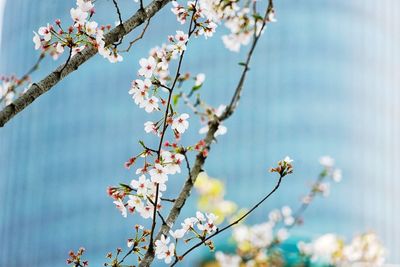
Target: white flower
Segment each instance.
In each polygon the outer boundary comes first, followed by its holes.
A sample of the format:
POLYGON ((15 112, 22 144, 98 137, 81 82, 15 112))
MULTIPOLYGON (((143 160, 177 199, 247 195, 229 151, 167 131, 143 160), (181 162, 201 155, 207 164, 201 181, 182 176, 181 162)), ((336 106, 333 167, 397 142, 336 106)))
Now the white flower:
POLYGON ((206 219, 204 215, 199 211, 196 212, 196 217, 199 222, 204 222, 206 219))
POLYGON ((171 11, 176 15, 177 19, 177 21, 183 24, 186 22, 186 17, 188 14, 188 13, 185 8, 177 3, 177 1, 172 1, 173 8, 171 8, 171 11))
POLYGON ((144 123, 144 129, 146 133, 148 133, 152 132, 156 134, 157 134, 157 129, 155 124, 153 123, 155 122, 149 121, 148 121, 144 123))
POLYGON ((128 239, 127 243, 127 247, 130 248, 134 245, 135 242, 134 239, 128 239))
POLYGON ((86 1, 84 0, 77 0, 76 3, 76 4, 79 8, 81 11, 86 12, 90 11, 94 6, 91 1, 91 0, 86 1))
POLYGON ((150 80, 148 79, 143 80, 137 79, 132 82, 130 91, 128 92, 133 95, 132 97, 137 105, 139 105, 143 103, 148 96, 148 94, 147 92, 150 88, 152 84, 150 80))
POLYGON ((247 226, 241 225, 240 226, 233 228, 233 238, 238 244, 243 243, 249 239, 250 235, 250 230, 247 226))
POLYGON ((324 197, 325 197, 329 196, 330 192, 330 184, 328 183, 319 183, 317 187, 318 191, 321 192, 324 197))
POLYGON ((64 47, 59 41, 56 46, 56 51, 59 55, 63 53, 64 51, 64 47))
POLYGON ((89 21, 91 22, 87 22, 85 26, 86 33, 89 35, 91 35, 95 34, 98 26, 98 23, 94 21, 89 21))
POLYGON ((200 73, 196 75, 195 80, 195 86, 199 86, 203 84, 205 80, 205 75, 204 73, 200 73))
POLYGON ((186 34, 182 31, 176 31, 175 40, 179 43, 184 44, 186 43, 188 39, 188 35, 186 34))
POLYGON ((280 241, 278 242, 281 242, 287 239, 289 236, 288 230, 286 228, 282 228, 278 230, 277 235, 276 235, 278 240, 280 241))
POLYGON ((83 45, 81 46, 72 48, 71 57, 73 57, 78 53, 79 53, 85 49, 85 45, 83 45))
POLYGON ((247 237, 251 244, 257 248, 262 248, 266 247, 272 243, 273 239, 272 225, 269 223, 262 223, 264 224, 260 224, 252 226, 250 230, 250 235, 247 237))
POLYGON ((175 254, 175 245, 176 244, 173 243, 169 244, 168 250, 164 253, 164 260, 166 264, 170 264, 172 260, 172 258, 175 254))
POLYGON ((170 230, 172 231, 169 232, 172 237, 176 239, 179 239, 183 237, 187 231, 184 229, 178 229, 174 231, 170 230))
POLYGON ((331 169, 334 165, 335 164, 335 160, 332 157, 328 156, 324 156, 319 159, 319 163, 325 168, 327 169, 331 169))
POLYGON ((173 120, 172 126, 171 128, 182 134, 183 133, 187 130, 189 126, 189 122, 186 120, 190 117, 189 116, 187 113, 183 113, 178 117, 173 120))
POLYGON ((332 173, 331 175, 333 180, 336 182, 340 182, 342 179, 342 173, 340 169, 335 169, 332 173))
POLYGON ((124 204, 121 199, 117 199, 119 200, 113 201, 113 202, 120 211, 122 215, 122 216, 126 218, 127 216, 127 210, 124 204))
POLYGON ((290 216, 286 217, 285 216, 284 221, 285 225, 292 225, 295 221, 294 217, 290 216))
POLYGON ((40 27, 38 31, 38 32, 42 37, 43 35, 44 40, 46 41, 50 41, 51 39, 51 28, 48 23, 47 27, 40 27))
POLYGON ((181 222, 182 229, 183 229, 187 231, 192 228, 194 227, 194 225, 198 220, 197 218, 193 217, 188 217, 190 218, 186 218, 182 224, 181 222))
POLYGON ((275 16, 275 12, 273 10, 269 12, 268 11, 267 17, 267 21, 271 22, 275 22, 277 21, 275 16))
POLYGON ((107 58, 108 59, 110 63, 114 63, 121 62, 123 61, 123 57, 119 54, 115 52, 111 52, 107 58))
POLYGON ((73 9, 75 8, 71 8, 70 13, 71 17, 76 24, 79 25, 83 25, 86 21, 87 16, 88 18, 88 13, 83 11, 79 8, 73 9))
POLYGON ((289 206, 286 206, 282 207, 282 214, 284 217, 288 217, 292 215, 292 210, 289 206))
POLYGON ((322 261, 328 263, 333 263, 333 255, 340 249, 340 245, 341 241, 340 240, 336 235, 332 234, 325 234, 314 241, 312 245, 312 255, 313 255, 312 259, 315 261, 322 261))
POLYGON ((168 179, 167 173, 165 168, 161 165, 159 164, 155 164, 154 168, 149 171, 149 173, 151 177, 151 181, 155 183, 164 184, 168 179))
POLYGON ((140 103, 140 108, 145 108, 145 111, 148 113, 154 112, 153 111, 158 109, 159 105, 158 104, 159 99, 154 96, 150 97, 152 98, 147 99, 140 103))
POLYGON ((293 162, 293 160, 288 156, 286 156, 283 161, 287 164, 289 164, 293 162))
POLYGON ((33 41, 35 45, 35 50, 38 50, 41 46, 41 40, 39 36, 36 32, 32 32, 34 33, 33 41))
POLYGON ((275 223, 281 220, 282 218, 281 212, 277 209, 272 210, 269 214, 269 220, 273 222, 274 223, 275 223))
POLYGON ((139 212, 142 217, 146 219, 151 218, 153 218, 154 206, 153 204, 149 204, 145 206, 139 211, 139 212))
POLYGON ((343 248, 343 254, 347 261, 354 263, 356 262, 365 263, 366 266, 380 266, 384 263, 385 259, 385 250, 377 236, 373 233, 364 233, 353 238, 352 242, 348 245, 343 248))
POLYGON ((179 42, 177 43, 169 46, 169 50, 172 51, 172 57, 175 58, 178 54, 180 55, 186 50, 186 46, 185 43, 181 43, 179 42))
POLYGON ((155 69, 157 64, 155 60, 151 55, 148 59, 144 58, 140 59, 139 63, 141 67, 138 72, 140 76, 145 76, 143 77, 149 78, 151 77, 155 69))
POLYGON ((162 254, 165 253, 168 249, 168 245, 170 241, 169 237, 167 237, 163 235, 161 235, 160 239, 155 241, 155 253, 156 253, 158 258, 162 257, 162 254))
POLYGON ((219 251, 215 253, 215 255, 220 267, 239 267, 241 262, 241 260, 240 256, 236 255, 234 255, 224 254, 223 252, 219 251))
MULTIPOLYGON (((216 231, 217 227, 216 228, 215 221, 217 220, 217 216, 212 213, 208 214, 206 214, 207 219, 206 220, 207 221, 197 225, 197 226, 200 231, 204 231, 209 234, 210 234, 216 231)), ((201 214, 200 218, 205 220, 205 219, 204 216, 201 214), (202 215, 203 217, 201 217, 202 215)), ((199 219, 199 221, 203 221, 201 220, 199 219)))
POLYGON ((175 154, 168 151, 162 150, 161 152, 161 156, 163 160, 166 165, 165 166, 166 169, 168 174, 173 174, 180 173, 181 171, 180 165, 183 160, 184 160, 184 156, 182 154, 176 153, 175 154))
POLYGON ((144 207, 144 205, 142 201, 139 197, 130 195, 129 198, 128 202, 127 200, 128 207, 135 210, 140 213, 144 207))
POLYGON ((141 175, 138 180, 133 179, 130 184, 132 188, 136 189, 137 190, 137 194, 142 196, 146 196, 147 190, 149 186, 150 182, 148 179, 146 179, 145 175, 141 175))

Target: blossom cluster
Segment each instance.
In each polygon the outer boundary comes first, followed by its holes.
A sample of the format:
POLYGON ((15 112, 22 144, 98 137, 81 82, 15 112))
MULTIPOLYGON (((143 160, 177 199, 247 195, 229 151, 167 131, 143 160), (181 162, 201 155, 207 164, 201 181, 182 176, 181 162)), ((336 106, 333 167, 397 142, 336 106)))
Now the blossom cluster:
MULTIPOLYGON (((2 103, 5 105, 9 105, 14 99, 17 94, 17 92, 16 88, 18 87, 27 81, 29 82, 29 78, 28 77, 20 79, 19 79, 15 76, 13 75, 9 77, 0 77, 0 104, 2 103)), ((28 87, 24 89, 22 93, 26 91, 28 89, 29 85, 28 86, 28 87)))
MULTIPOLYGON (((165 263, 169 264, 174 256, 178 258, 176 251, 176 245, 178 242, 178 240, 183 238, 191 233, 193 234, 185 240, 185 244, 186 243, 194 239, 204 240, 206 236, 211 234, 215 232, 217 228, 216 224, 217 216, 211 213, 205 214, 199 211, 196 212, 196 217, 190 217, 185 219, 183 223, 181 223, 181 228, 174 230, 170 230, 169 234, 174 240, 175 238, 176 243, 170 242, 170 237, 162 235, 160 240, 155 241, 155 253, 158 259, 164 259, 165 263)), ((213 245, 211 241, 205 243, 213 250, 213 245)))
MULTIPOLYGON (((157 210, 161 210, 161 197, 167 188, 166 183, 168 180, 168 176, 181 172, 180 165, 184 158, 183 154, 173 151, 161 150, 159 158, 152 164, 148 163, 146 159, 155 153, 149 150, 145 150, 137 156, 145 159, 144 166, 137 169, 136 173, 139 177, 135 179, 132 179, 129 185, 123 185, 119 187, 110 187, 108 190, 108 194, 115 199, 114 203, 119 210, 120 210, 123 217, 127 217, 129 211, 131 213, 138 212, 142 218, 153 218, 154 208, 154 204, 156 201, 156 194, 157 196, 157 210), (124 201, 125 197, 129 198, 125 203, 124 201)), ((137 157, 131 159, 125 164, 128 168, 135 162, 137 157)))
POLYGON ((66 261, 66 263, 70 265, 70 264, 74 266, 87 266, 89 265, 88 261, 84 260, 82 260, 82 257, 85 251, 85 248, 81 247, 76 253, 72 251, 69 252, 69 257, 66 261))
POLYGON ((335 234, 326 234, 319 237, 310 243, 299 242, 298 247, 301 254, 305 257, 310 258, 312 262, 321 262, 326 264, 343 265, 348 266, 356 263, 360 263, 364 266, 380 266, 384 263, 385 257, 385 250, 377 236, 377 235, 371 232, 367 232, 354 237, 350 243, 345 244, 345 241, 335 234))
POLYGON ((283 177, 293 172, 293 168, 292 164, 293 160, 289 157, 287 156, 282 160, 278 162, 278 166, 270 169, 270 172, 275 172, 279 173, 281 177, 283 177))
MULTIPOLYGON (((221 37, 227 49, 238 52, 243 45, 248 45, 255 31, 256 31, 256 34, 260 34, 263 22, 276 22, 275 15, 273 8, 268 9, 268 12, 266 18, 261 16, 246 5, 243 7, 240 6, 239 1, 233 0, 200 0, 196 15, 196 17, 200 17, 204 19, 204 22, 200 23, 198 28, 195 33, 197 35, 204 35, 206 38, 212 36, 218 25, 223 23, 230 33, 221 37)), ((178 21, 183 24, 185 23, 190 13, 193 9, 195 1, 188 1, 186 6, 180 4, 176 1, 172 1, 173 6, 172 11, 176 16, 178 21)))
POLYGON ((263 17, 259 14, 255 12, 252 12, 252 9, 246 6, 244 7, 239 7, 235 2, 230 9, 233 13, 226 17, 225 21, 225 25, 230 32, 229 34, 222 36, 223 43, 228 50, 235 52, 239 52, 241 47, 249 44, 251 39, 254 34, 258 35, 262 33, 262 26, 264 22, 276 22, 274 10, 271 6, 267 11, 266 17, 263 17))
POLYGON ((92 0, 76 0, 76 8, 71 8, 70 15, 73 22, 72 26, 64 27, 60 19, 55 20, 55 25, 48 24, 39 28, 37 32, 33 32, 34 34, 33 40, 36 50, 42 50, 42 53, 47 53, 51 55, 55 61, 57 59, 64 53, 65 47, 70 48, 70 56, 72 57, 78 53, 82 52, 87 47, 93 47, 97 48, 100 55, 107 59, 112 63, 122 61, 122 56, 118 53, 116 48, 109 45, 107 47, 104 40, 104 32, 110 29, 111 25, 101 26, 95 21, 91 20, 95 12, 94 5, 92 0))
POLYGON ((267 221, 263 223, 250 226, 245 225, 241 225, 235 228, 234 228, 232 236, 237 246, 237 254, 243 257, 252 258, 255 262, 265 258, 265 253, 268 248, 275 244, 281 243, 289 237, 288 229, 285 227, 294 224, 294 219, 292 215, 292 211, 289 206, 285 206, 280 209, 276 209, 270 212, 267 221))
POLYGON ((325 197, 329 196, 330 192, 330 182, 327 178, 331 180, 336 183, 340 182, 342 178, 342 174, 341 170, 335 167, 335 161, 332 157, 328 156, 324 156, 320 158, 319 162, 324 169, 320 174, 319 179, 312 186, 311 192, 302 199, 303 203, 308 204, 313 200, 316 195, 321 195, 325 197))

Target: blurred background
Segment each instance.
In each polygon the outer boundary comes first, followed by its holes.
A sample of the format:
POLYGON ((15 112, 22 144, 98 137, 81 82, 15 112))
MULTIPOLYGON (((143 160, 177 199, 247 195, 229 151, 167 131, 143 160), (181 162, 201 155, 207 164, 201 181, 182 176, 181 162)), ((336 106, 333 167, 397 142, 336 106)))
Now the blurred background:
MULTIPOLYGON (((227 123, 228 133, 213 147, 205 167, 210 176, 221 178, 227 185, 227 198, 247 207, 259 200, 276 182, 266 170, 287 155, 294 159, 295 173, 285 181, 279 192, 248 218, 247 223, 264 222, 271 208, 289 205, 295 208, 320 170, 318 157, 330 154, 343 171, 343 182, 332 187, 330 198, 317 200, 306 212, 304 226, 295 228, 291 234, 310 238, 326 232, 335 232, 350 239, 354 234, 369 230, 377 231, 388 250, 388 262, 400 264, 400 203, 398 195, 400 188, 400 125, 399 121, 400 109, 400 2, 396 0, 301 1, 275 1, 278 23, 269 26, 257 50, 238 110, 227 123)), ((167 35, 181 28, 168 6, 152 20, 144 39, 137 43, 122 63, 113 65, 97 55, 14 118, 0 132, 0 266, 64 266, 68 251, 84 246, 92 266, 101 266, 106 253, 118 247, 124 247, 137 217, 122 218, 106 193, 107 186, 132 180, 134 173, 123 168, 123 163, 138 150, 137 140, 144 138, 143 123, 152 117, 137 108, 128 94, 131 80, 135 79, 139 59, 147 54, 149 49, 164 42, 167 35)), ((59 17, 69 25, 69 9, 75 6, 75 1, 19 0, 3 0, 0 9, 1 38, 0 73, 22 75, 33 65, 39 55, 32 44, 33 31, 59 17)), ((229 101, 241 69, 237 63, 243 59, 246 48, 240 53, 230 53, 223 46, 220 33, 206 42, 201 37, 191 43, 182 71, 203 72, 207 77, 202 92, 204 99, 215 106, 229 101)), ((118 20, 111 0, 97 0, 95 21, 107 24, 118 20)), ((48 57, 32 77, 36 82, 66 58, 54 62, 48 57)), ((120 0, 123 18, 127 19, 138 7, 132 0, 120 0)), ((180 189, 184 176, 177 176, 169 180, 172 197, 180 189)), ((208 255, 207 249, 200 249, 185 265, 192 265, 208 255)), ((198 140, 197 125, 192 118, 193 125, 184 142, 198 140)), ((192 197, 180 218, 194 214, 196 202, 192 197)), ((216 242, 221 244, 225 237, 221 236, 216 242)), ((134 39, 139 29, 127 39, 134 39)))

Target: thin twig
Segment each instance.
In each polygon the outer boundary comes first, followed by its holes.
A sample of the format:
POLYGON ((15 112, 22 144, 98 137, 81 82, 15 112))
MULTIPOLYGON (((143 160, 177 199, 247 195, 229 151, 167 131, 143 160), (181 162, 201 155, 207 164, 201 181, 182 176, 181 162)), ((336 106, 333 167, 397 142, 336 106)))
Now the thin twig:
POLYGON ((195 249, 201 245, 206 243, 209 240, 218 235, 237 224, 245 218, 260 206, 266 200, 275 192, 276 192, 280 185, 284 176, 282 175, 281 174, 276 185, 268 194, 252 207, 252 208, 239 218, 233 222, 219 230, 217 228, 216 232, 206 238, 205 238, 193 246, 180 256, 176 258, 174 262, 171 266, 171 267, 176 265, 179 261, 179 259, 181 260, 188 254, 195 249))
POLYGON ((15 91, 20 86, 27 80, 28 80, 30 75, 39 68, 39 66, 42 60, 44 59, 45 55, 44 53, 41 53, 39 57, 33 66, 21 77, 16 85, 17 86, 11 86, 9 87, 7 92, 1 96, 0 97, 0 103, 2 102, 7 94, 8 93, 12 91, 15 91))
POLYGON ((72 47, 70 47, 69 54, 65 64, 64 64, 63 68, 59 71, 59 75, 61 76, 63 71, 64 71, 65 67, 67 66, 71 59, 72 55, 72 47))
POLYGON ((318 178, 312 186, 309 193, 306 195, 308 196, 310 201, 306 202, 303 202, 302 204, 294 214, 294 220, 292 224, 286 227, 289 230, 293 228, 296 224, 300 222, 301 218, 302 215, 311 203, 311 202, 314 198, 316 196, 317 192, 315 189, 317 185, 318 185, 324 180, 326 176, 321 173, 318 178))
MULTIPOLYGON (((118 0, 112 0, 116 9, 118 16, 119 21, 119 25, 116 27, 122 27, 122 28, 125 33, 125 29, 123 24, 122 17, 117 1, 118 0)), ((114 44, 114 47, 117 48, 117 46, 121 44, 123 40, 124 36, 125 35, 122 35, 118 42, 114 44)))
POLYGON ((150 19, 152 18, 149 18, 146 22, 146 23, 142 31, 138 37, 137 37, 129 43, 129 46, 124 50, 119 51, 121 52, 129 52, 129 51, 133 45, 134 44, 138 41, 143 38, 146 31, 150 23, 150 19))

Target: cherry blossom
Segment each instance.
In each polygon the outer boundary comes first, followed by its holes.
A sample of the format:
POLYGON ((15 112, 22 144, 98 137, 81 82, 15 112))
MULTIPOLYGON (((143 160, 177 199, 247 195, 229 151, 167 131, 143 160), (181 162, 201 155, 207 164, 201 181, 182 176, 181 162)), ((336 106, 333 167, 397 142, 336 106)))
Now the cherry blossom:
POLYGON ((35 50, 38 50, 42 45, 40 36, 35 32, 33 32, 34 34, 33 41, 35 45, 35 50))
POLYGON ((79 8, 71 8, 70 11, 71 18, 75 21, 77 26, 84 25, 88 16, 88 13, 83 11, 79 8))
POLYGON ((153 218, 154 205, 152 204, 148 204, 142 208, 139 212, 142 217, 146 219, 151 218, 153 218))
POLYGON ((144 76, 145 78, 149 78, 152 76, 157 64, 156 63, 155 59, 151 56, 148 59, 144 58, 140 59, 139 63, 141 67, 138 72, 138 73, 140 76, 144 76))
POLYGON ((138 180, 133 179, 130 184, 132 188, 136 189, 137 190, 137 194, 142 196, 146 196, 146 195, 150 182, 148 179, 146 179, 145 175, 141 175, 138 180))
POLYGON ((175 254, 175 245, 176 244, 173 243, 169 244, 167 251, 164 252, 164 260, 166 264, 170 264, 172 260, 172 258, 175 254))
POLYGON ((180 165, 183 160, 184 160, 184 156, 182 154, 178 153, 172 153, 168 151, 164 150, 161 151, 161 156, 166 164, 165 167, 168 174, 173 174, 180 173, 181 171, 180 165))
POLYGON ((155 164, 154 168, 149 171, 149 173, 151 177, 151 181, 157 183, 161 184, 165 183, 168 179, 167 171, 166 170, 163 166, 159 164, 155 164))
POLYGON ((87 34, 91 35, 95 34, 98 26, 98 23, 94 21, 90 21, 92 22, 87 22, 85 25, 85 29, 87 34))
POLYGON ((186 34, 182 31, 176 31, 175 39, 178 43, 182 43, 184 44, 186 43, 188 39, 188 35, 186 34))
POLYGON ((217 227, 216 228, 215 221, 217 220, 217 216, 213 215, 215 214, 209 213, 211 214, 206 214, 207 219, 206 220, 202 214, 200 217, 202 220, 199 219, 200 222, 197 226, 200 231, 203 231, 207 233, 208 234, 210 234, 216 231, 217 227))
POLYGON ((157 134, 158 132, 157 133, 157 128, 154 122, 150 121, 148 121, 144 123, 144 129, 146 133, 150 133, 151 132, 157 134))
POLYGON ((200 73, 196 75, 195 80, 195 86, 199 86, 203 84, 205 80, 205 75, 204 73, 200 73))
POLYGON ((129 199, 127 202, 128 206, 131 211, 135 211, 134 210, 140 213, 143 210, 144 206, 143 202, 140 197, 134 196, 129 196, 128 195, 129 199))
POLYGON ((92 0, 85 1, 87 0, 77 0, 76 3, 77 7, 78 6, 80 10, 84 12, 88 12, 93 9, 94 6, 92 2, 90 1, 92 0))
POLYGON ((164 235, 161 235, 161 238, 155 242, 155 253, 158 259, 164 259, 165 263, 167 264, 171 263, 172 259, 172 258, 175 254, 175 244, 173 243, 169 243, 170 241, 169 237, 165 237, 164 235))
POLYGON ((170 238, 165 236, 166 235, 161 235, 160 239, 158 240, 156 240, 155 245, 156 254, 159 255, 161 255, 164 251, 168 250, 168 245, 170 241, 170 238))
POLYGON ((140 104, 140 108, 144 108, 147 113, 149 113, 153 112, 153 111, 158 109, 159 105, 158 106, 159 99, 154 96, 153 96, 148 99, 146 99, 142 102, 140 104))
POLYGON ((185 132, 188 128, 189 126, 189 122, 186 120, 190 117, 189 116, 187 113, 183 113, 178 117, 174 119, 172 124, 171 128, 181 134, 185 132))
POLYGON ((113 201, 113 202, 120 211, 122 215, 122 216, 126 218, 127 216, 127 210, 124 204, 121 199, 117 199, 119 200, 113 201))
POLYGON ((232 255, 226 254, 220 251, 217 251, 215 254, 217 260, 220 266, 221 267, 239 267, 241 262, 241 260, 240 256, 236 255, 232 255))
MULTIPOLYGON (((52 28, 53 27, 48 24, 47 23, 47 27, 40 27, 38 31, 39 35, 43 36, 43 39, 46 41, 50 41, 52 36, 51 32, 52 28)), ((36 42, 34 41, 35 42, 35 46, 36 46, 36 42)))

